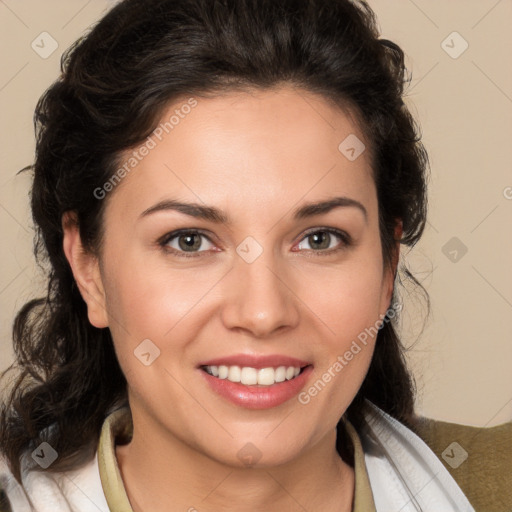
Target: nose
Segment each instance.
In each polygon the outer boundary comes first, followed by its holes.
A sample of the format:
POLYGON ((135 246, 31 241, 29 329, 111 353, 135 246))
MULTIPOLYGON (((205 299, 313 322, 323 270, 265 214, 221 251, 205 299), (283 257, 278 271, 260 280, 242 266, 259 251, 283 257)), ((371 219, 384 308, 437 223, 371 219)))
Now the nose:
POLYGON ((226 298, 222 311, 222 319, 226 328, 233 330, 244 331, 254 337, 261 338, 272 336, 276 332, 296 327, 299 322, 299 300, 293 291, 293 285, 290 273, 285 271, 284 264, 278 265, 272 260, 271 251, 264 251, 255 261, 249 263, 240 258, 235 259, 234 267, 228 275, 228 279, 225 283, 226 298))

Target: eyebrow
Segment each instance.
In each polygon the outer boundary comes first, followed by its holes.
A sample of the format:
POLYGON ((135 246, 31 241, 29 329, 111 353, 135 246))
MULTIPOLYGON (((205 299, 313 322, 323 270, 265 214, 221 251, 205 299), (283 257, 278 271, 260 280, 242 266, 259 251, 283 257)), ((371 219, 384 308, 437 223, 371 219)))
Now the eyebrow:
MULTIPOLYGON (((202 205, 198 203, 193 203, 183 202, 171 199, 166 199, 148 208, 141 213, 140 218, 146 217, 154 213, 162 211, 176 211, 190 216, 219 224, 232 225, 232 220, 222 211, 215 207, 202 205)), ((308 203, 298 208, 293 211, 293 219, 300 220, 322 214, 326 214, 336 208, 342 207, 345 208, 349 207, 358 209, 363 215, 366 223, 368 220, 368 214, 366 209, 363 204, 356 200, 347 197, 339 196, 316 202, 308 203)))

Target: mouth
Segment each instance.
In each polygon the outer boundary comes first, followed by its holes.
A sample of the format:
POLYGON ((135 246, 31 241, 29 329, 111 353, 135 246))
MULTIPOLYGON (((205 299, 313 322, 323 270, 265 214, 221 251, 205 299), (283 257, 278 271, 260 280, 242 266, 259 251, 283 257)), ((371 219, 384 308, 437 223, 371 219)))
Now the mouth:
POLYGON ((305 369, 312 365, 294 366, 286 366, 255 368, 250 366, 226 365, 202 365, 200 368, 211 376, 221 380, 227 380, 233 383, 239 383, 246 386, 260 386, 264 387, 292 380, 299 376, 305 369))
POLYGON ((238 407, 250 409, 268 409, 279 406, 292 399, 306 386, 313 375, 313 363, 292 357, 281 355, 267 355, 237 354, 202 362, 196 367, 209 389, 238 407))

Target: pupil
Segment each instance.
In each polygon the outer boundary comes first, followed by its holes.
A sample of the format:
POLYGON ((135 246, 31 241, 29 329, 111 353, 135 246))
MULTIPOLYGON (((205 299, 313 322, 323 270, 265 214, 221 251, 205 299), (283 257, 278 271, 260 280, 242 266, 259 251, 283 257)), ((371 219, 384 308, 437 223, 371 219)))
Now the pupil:
POLYGON ((314 239, 314 243, 316 243, 320 240, 320 249, 328 248, 329 246, 329 233, 325 232, 319 232, 312 235, 310 235, 310 239, 314 239))
POLYGON ((190 235, 183 235, 179 238, 179 242, 180 248, 185 249, 198 249, 200 246, 201 242, 199 238, 196 234, 192 234, 190 235), (196 238, 195 243, 193 239, 195 236, 196 238), (185 240, 183 243, 181 241, 185 240))

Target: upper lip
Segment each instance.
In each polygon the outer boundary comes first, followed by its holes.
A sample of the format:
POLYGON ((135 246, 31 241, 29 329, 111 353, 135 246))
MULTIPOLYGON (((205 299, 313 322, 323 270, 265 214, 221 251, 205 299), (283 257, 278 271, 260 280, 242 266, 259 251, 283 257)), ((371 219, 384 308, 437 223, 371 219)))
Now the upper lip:
POLYGON ((292 366, 301 368, 309 365, 312 363, 289 356, 277 354, 264 355, 244 354, 236 354, 228 356, 220 357, 199 363, 199 366, 219 366, 221 365, 230 366, 251 367, 256 369, 260 369, 270 367, 276 367, 283 366, 287 367, 292 366))

